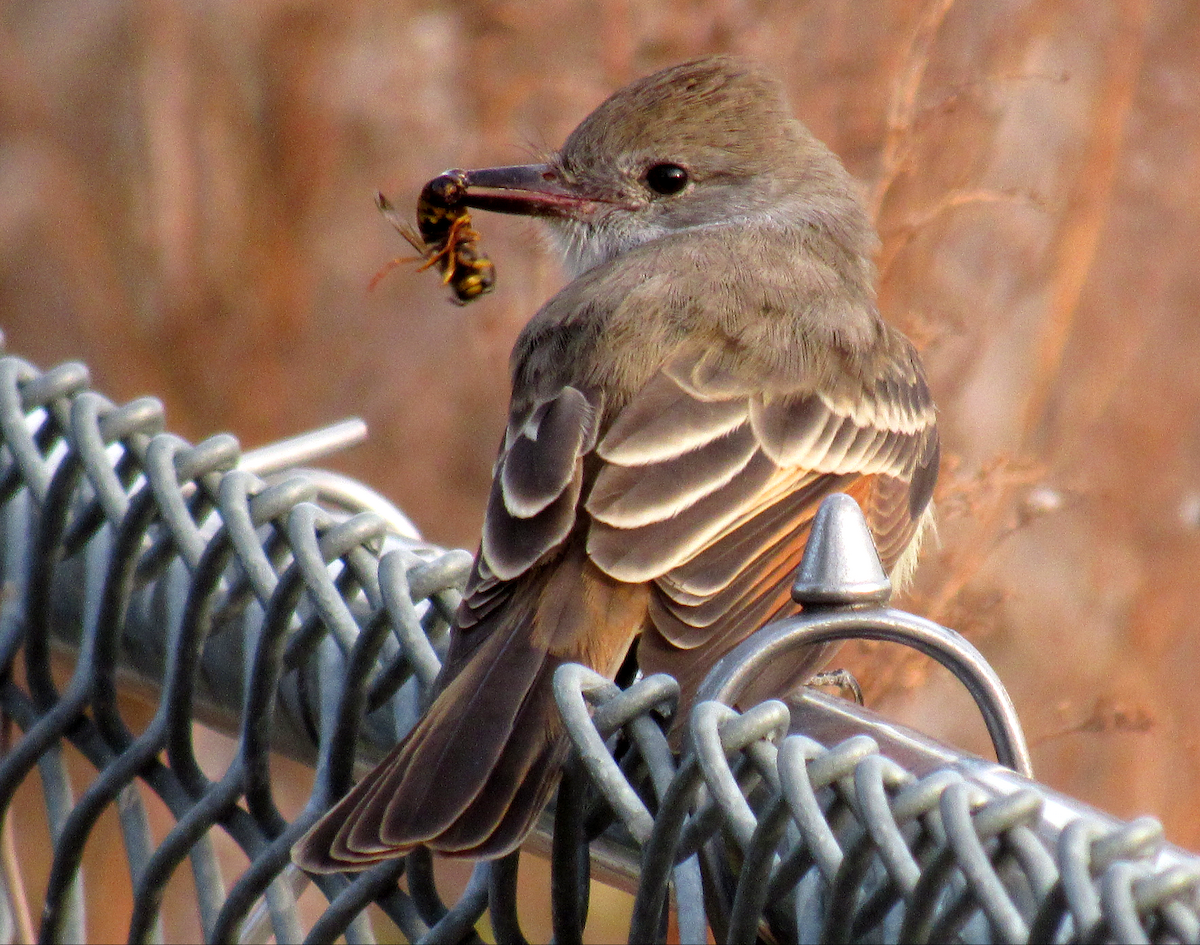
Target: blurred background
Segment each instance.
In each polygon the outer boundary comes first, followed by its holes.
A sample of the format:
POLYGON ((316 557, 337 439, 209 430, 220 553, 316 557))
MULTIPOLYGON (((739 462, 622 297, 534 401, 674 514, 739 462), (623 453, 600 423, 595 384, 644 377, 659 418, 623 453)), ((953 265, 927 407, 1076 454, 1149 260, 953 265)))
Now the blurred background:
MULTIPOLYGON (((423 182, 445 168, 521 163, 557 143, 604 96, 634 77, 702 53, 731 51, 760 59, 785 81, 794 110, 859 177, 881 235, 880 306, 922 349, 940 412, 945 458, 937 494, 942 534, 901 605, 961 630, 989 657, 1011 690, 1028 732, 1039 779, 1118 815, 1154 814, 1176 843, 1200 850, 1200 700, 1196 595, 1200 569, 1200 5, 1190 0, 442 0, 9 0, 0 3, 0 321, 9 349, 43 367, 74 357, 91 366, 94 386, 116 401, 150 393, 166 401, 169 428, 193 440, 228 429, 248 448, 351 414, 367 419, 371 440, 331 463, 392 497, 434 541, 474 549, 508 393, 507 354, 518 330, 563 279, 532 222, 477 214, 476 227, 499 272, 496 292, 467 308, 454 307, 432 273, 399 266, 369 292, 371 276, 408 248, 374 209, 378 189, 408 212, 423 182)), ((871 706, 957 744, 986 754, 986 737, 966 694, 929 661, 889 646, 854 645, 838 661, 859 675, 871 706)))

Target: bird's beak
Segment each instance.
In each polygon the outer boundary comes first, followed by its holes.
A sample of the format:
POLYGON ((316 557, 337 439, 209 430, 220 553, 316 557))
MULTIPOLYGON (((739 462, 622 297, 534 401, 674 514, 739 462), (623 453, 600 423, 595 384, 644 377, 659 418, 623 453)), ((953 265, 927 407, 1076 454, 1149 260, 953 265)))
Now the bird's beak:
POLYGON ((554 168, 546 163, 459 171, 450 171, 445 174, 455 176, 466 189, 459 200, 468 207, 505 213, 542 217, 578 219, 589 216, 607 201, 597 195, 590 195, 564 181, 554 168))

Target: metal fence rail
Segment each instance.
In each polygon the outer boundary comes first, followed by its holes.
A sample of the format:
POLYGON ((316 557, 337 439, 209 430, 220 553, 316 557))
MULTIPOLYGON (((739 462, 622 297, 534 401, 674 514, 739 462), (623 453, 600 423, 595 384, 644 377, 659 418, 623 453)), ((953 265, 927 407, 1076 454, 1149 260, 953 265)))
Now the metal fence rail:
MULTIPOLYGON (((91 390, 85 368, 68 363, 44 372, 15 357, 0 358, 0 557, 0 711, 21 730, 0 758, 0 811, 8 812, 17 788, 38 769, 54 848, 38 933, 44 940, 85 940, 82 850, 103 812, 117 809, 134 890, 129 940, 161 941, 160 911, 166 882, 189 861, 202 928, 212 942, 273 935, 279 941, 373 941, 363 910, 375 902, 409 940, 471 941, 484 912, 498 941, 523 941, 516 908, 516 855, 476 868, 463 894, 447 906, 423 850, 357 875, 314 878, 329 906, 307 930, 298 919, 289 847, 352 782, 355 762, 371 762, 412 725, 430 693, 471 556, 422 543, 403 515, 365 487, 325 472, 280 472, 355 433, 354 429, 243 456, 228 435, 191 445, 163 431, 162 407, 150 398, 116 406, 91 390), (316 762, 316 785, 303 812, 289 821, 277 809, 268 760, 274 750, 316 762), (237 735, 237 755, 215 781, 203 772, 192 741, 194 718, 237 735), (120 716, 117 692, 133 680, 159 692, 153 719, 135 733, 120 716), (69 740, 97 772, 80 797, 72 798, 61 754, 69 740), (213 847, 213 830, 232 836, 251 864, 237 876, 222 876, 213 847), (137 785, 139 781, 162 800, 175 825, 156 842, 137 785), (65 647, 73 656, 73 674, 60 689, 51 671, 53 653, 65 647)), ((886 608, 887 590, 857 509, 826 507, 797 584, 805 614, 763 630, 715 668, 687 725, 685 751, 673 754, 664 733, 678 689, 669 677, 642 678, 625 691, 578 666, 560 668, 555 692, 575 747, 553 810, 535 838, 551 856, 554 934, 560 943, 580 940, 593 872, 636 892, 630 941, 660 940, 671 907, 683 942, 752 941, 760 931, 775 941, 1200 941, 1200 859, 1166 844, 1154 821, 1115 822, 999 766, 951 751, 840 700, 813 695, 736 712, 724 704, 758 663, 815 640, 867 635, 916 645, 951 667, 975 695, 1003 760, 1020 769, 1029 763, 1011 705, 979 654, 949 630, 886 608)), ((0 939, 17 940, 24 924, 19 878, 7 857, 0 862, 0 939)))

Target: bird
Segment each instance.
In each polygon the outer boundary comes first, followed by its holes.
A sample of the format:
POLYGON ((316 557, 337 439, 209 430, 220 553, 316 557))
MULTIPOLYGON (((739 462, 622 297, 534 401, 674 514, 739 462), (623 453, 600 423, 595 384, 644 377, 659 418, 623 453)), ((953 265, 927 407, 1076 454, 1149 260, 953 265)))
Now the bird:
MULTIPOLYGON (((689 60, 635 81, 605 99, 543 163, 455 172, 469 207, 536 217, 545 223, 570 281, 524 325, 511 355, 511 402, 487 502, 480 546, 455 620, 435 699, 413 730, 306 834, 292 851, 295 862, 309 872, 357 871, 423 846, 445 856, 492 860, 519 848, 555 788, 568 746, 551 690, 554 670, 566 662, 579 662, 612 679, 632 657, 642 673, 667 672, 679 681, 684 712, 709 667, 764 623, 797 612, 788 590, 821 499, 839 491, 857 499, 894 583, 906 581, 930 524, 940 448, 934 406, 918 352, 904 335, 881 318, 875 297, 877 239, 857 185, 834 154, 790 113, 781 84, 760 64, 720 54, 689 60)), ((829 656, 818 647, 775 673, 775 687, 800 686, 829 656)))

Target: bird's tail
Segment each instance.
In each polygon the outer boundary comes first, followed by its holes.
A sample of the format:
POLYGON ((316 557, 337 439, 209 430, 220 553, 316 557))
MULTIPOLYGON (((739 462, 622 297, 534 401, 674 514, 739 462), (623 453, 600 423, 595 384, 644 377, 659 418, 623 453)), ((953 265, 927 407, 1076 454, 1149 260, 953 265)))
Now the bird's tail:
POLYGON ((361 870, 423 844, 440 853, 482 859, 496 858, 518 847, 557 784, 566 745, 553 696, 552 675, 561 661, 526 643, 518 633, 493 632, 459 674, 449 681, 418 725, 386 758, 317 823, 292 851, 295 862, 310 872, 361 870))

